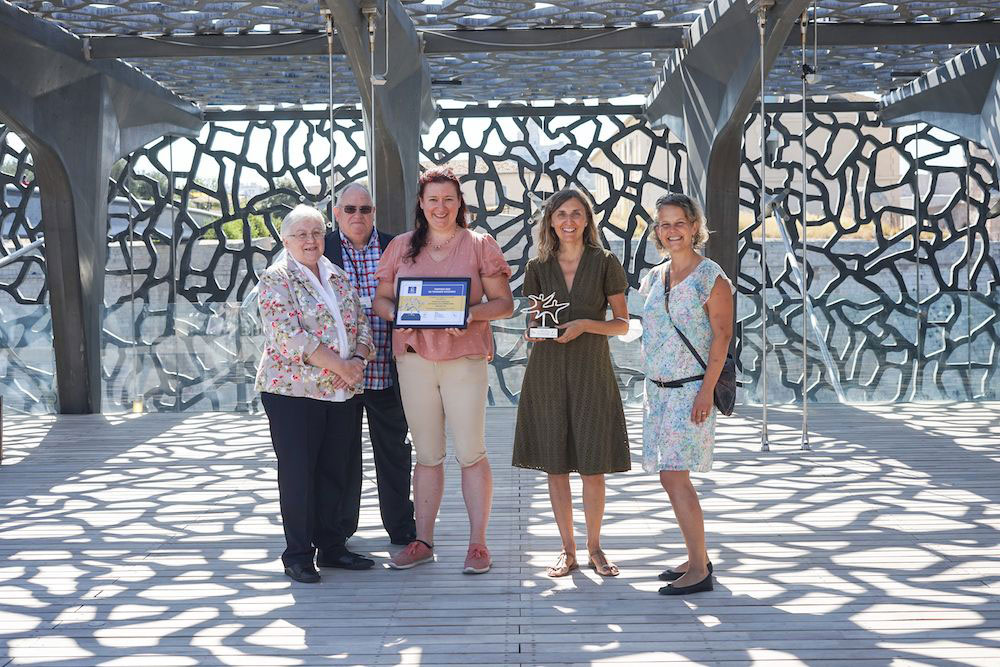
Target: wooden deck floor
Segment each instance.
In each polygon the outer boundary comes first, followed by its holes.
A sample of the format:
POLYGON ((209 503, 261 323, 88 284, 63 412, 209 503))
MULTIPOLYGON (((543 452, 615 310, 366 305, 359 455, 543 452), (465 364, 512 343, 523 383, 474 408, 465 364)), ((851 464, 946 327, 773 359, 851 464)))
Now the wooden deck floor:
MULTIPOLYGON (((222 414, 7 418, 4 462, 0 470, 0 665, 108 665, 521 664, 605 663, 796 664, 1000 664, 1000 404, 906 405, 867 408, 817 406, 811 412, 813 452, 798 452, 798 413, 772 409, 772 453, 759 453, 757 409, 721 422, 716 471, 698 476, 717 579, 716 591, 684 599, 656 596, 656 572, 683 559, 679 533, 656 478, 639 470, 609 477, 604 547, 623 568, 618 579, 601 579, 588 569, 556 582, 543 574, 559 548, 542 475, 509 467, 513 410, 490 410, 488 434, 497 487, 489 542, 496 562, 493 572, 476 578, 460 574, 468 534, 453 462, 438 529, 438 562, 401 573, 383 569, 390 546, 379 525, 374 487, 366 480, 362 529, 351 545, 378 558, 377 568, 366 572, 325 571, 321 586, 296 585, 282 576, 275 469, 264 418, 222 414)), ((629 413, 634 443, 639 443, 640 414, 629 413)))

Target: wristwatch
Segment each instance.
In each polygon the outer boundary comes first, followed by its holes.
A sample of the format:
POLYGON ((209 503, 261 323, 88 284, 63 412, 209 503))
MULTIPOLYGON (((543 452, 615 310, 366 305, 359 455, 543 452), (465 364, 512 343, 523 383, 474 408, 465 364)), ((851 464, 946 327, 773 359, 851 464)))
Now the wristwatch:
POLYGON ((368 362, 366 358, 359 354, 354 354, 351 359, 358 359, 362 361, 365 366, 367 366, 368 362))

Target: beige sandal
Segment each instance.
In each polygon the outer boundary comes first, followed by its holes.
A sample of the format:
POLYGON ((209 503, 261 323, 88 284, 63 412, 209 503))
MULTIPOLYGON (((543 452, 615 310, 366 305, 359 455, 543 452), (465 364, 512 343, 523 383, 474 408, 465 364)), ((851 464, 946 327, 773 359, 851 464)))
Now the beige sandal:
POLYGON ((588 564, 598 575, 605 577, 614 577, 619 575, 620 571, 618 567, 609 561, 603 551, 596 551, 590 554, 590 558, 588 564), (598 563, 595 559, 598 559, 603 562, 598 563))
POLYGON ((547 568, 547 575, 554 578, 563 577, 568 575, 573 571, 578 569, 579 565, 575 557, 563 552, 559 556, 555 565, 551 567, 547 568))

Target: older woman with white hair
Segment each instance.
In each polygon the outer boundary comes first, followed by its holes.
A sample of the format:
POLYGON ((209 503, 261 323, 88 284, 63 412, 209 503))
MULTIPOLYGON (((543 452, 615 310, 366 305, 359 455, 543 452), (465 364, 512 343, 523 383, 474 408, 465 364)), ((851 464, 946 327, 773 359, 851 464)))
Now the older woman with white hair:
POLYGON ((324 257, 325 218, 318 210, 302 204, 291 211, 282 222, 281 235, 286 252, 259 277, 259 307, 266 340, 255 383, 269 422, 272 441, 278 464, 279 500, 286 545, 282 558, 286 575, 301 583, 316 583, 320 578, 315 566, 351 569, 369 569, 375 562, 346 550, 346 538, 339 526, 339 505, 347 479, 347 451, 357 434, 346 432, 343 425, 351 423, 348 399, 363 391, 364 370, 373 353, 372 332, 359 298, 346 273, 324 257))

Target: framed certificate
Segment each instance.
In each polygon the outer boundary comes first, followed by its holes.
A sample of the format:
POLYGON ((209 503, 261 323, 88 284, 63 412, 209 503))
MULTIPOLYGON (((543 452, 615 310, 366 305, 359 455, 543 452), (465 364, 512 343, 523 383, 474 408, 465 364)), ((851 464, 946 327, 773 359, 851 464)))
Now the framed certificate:
POLYGON ((471 284, 471 278, 438 278, 398 277, 396 287, 397 303, 395 319, 393 325, 400 328, 465 328, 467 325, 471 284))

